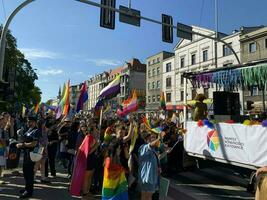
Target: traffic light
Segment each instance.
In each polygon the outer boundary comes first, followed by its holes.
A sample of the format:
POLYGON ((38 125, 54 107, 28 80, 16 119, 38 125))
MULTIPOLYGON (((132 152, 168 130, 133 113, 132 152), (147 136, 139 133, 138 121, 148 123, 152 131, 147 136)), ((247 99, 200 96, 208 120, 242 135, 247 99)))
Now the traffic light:
POLYGON ((253 104, 255 103, 252 101, 247 101, 247 110, 252 110, 254 108, 253 104))
MULTIPOLYGON (((115 11, 113 11, 109 9, 105 8, 101 8, 100 13, 100 26, 104 28, 111 29, 115 29, 115 11)), ((101 0, 101 5, 112 7, 112 8, 116 8, 116 0, 101 0)))
POLYGON ((162 41, 165 42, 169 43, 173 43, 173 27, 171 27, 173 24, 173 20, 172 16, 167 15, 163 14, 162 15, 162 41), (171 26, 163 25, 165 24, 169 24, 171 26))

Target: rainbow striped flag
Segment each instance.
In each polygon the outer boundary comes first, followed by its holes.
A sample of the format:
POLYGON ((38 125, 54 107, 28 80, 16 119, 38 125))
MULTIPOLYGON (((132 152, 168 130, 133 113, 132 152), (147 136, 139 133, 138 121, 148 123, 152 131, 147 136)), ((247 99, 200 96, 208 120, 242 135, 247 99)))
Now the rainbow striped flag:
POLYGON ((100 93, 98 98, 106 99, 110 99, 116 96, 120 93, 120 75, 117 75, 115 79, 109 83, 106 87, 102 89, 100 93))
POLYGON ((111 159, 109 156, 105 161, 104 176, 102 194, 102 200, 128 200, 127 181, 125 175, 125 171, 123 167, 119 164, 112 163, 111 159))
POLYGON ((37 102, 34 108, 34 113, 37 114, 39 110, 39 102, 37 102))
POLYGON ((151 129, 151 126, 149 121, 145 116, 143 119, 143 122, 146 127, 146 128, 151 129))

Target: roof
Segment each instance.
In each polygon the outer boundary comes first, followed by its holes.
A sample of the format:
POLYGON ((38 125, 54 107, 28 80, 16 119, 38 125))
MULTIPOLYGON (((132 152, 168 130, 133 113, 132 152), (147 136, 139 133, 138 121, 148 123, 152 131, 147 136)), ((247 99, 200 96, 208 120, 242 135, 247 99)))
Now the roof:
POLYGON ((117 67, 117 68, 111 70, 109 74, 109 76, 114 76, 112 75, 120 74, 124 67, 122 65, 121 67, 117 67))

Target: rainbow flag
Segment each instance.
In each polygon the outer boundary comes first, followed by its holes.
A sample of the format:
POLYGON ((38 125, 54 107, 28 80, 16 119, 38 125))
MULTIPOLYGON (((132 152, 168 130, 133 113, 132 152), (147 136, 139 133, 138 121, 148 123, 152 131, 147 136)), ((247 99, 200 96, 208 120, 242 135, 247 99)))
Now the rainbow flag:
POLYGON ((160 134, 163 130, 163 128, 159 126, 159 127, 154 128, 150 129, 151 131, 157 134, 160 134))
POLYGON ((119 164, 112 163, 111 158, 109 157, 105 159, 104 176, 102 194, 102 200, 128 200, 127 181, 125 175, 125 171, 123 167, 119 164))
POLYGON ((143 122, 147 129, 148 127, 149 131, 151 129, 151 125, 149 121, 145 116, 143 119, 143 122))
POLYGON ((56 116, 56 119, 59 119, 63 113, 64 117, 65 116, 68 114, 70 106, 69 102, 70 94, 70 81, 69 79, 66 87, 64 84, 65 91, 63 91, 61 92, 65 94, 64 95, 61 100, 57 109, 56 114, 57 112, 56 116))
POLYGON ((118 109, 117 112, 117 114, 121 117, 123 117, 127 115, 132 112, 136 111, 138 108, 138 101, 137 97, 136 90, 134 90, 131 98, 129 98, 123 102, 122 107, 123 105, 123 110, 118 109))
POLYGON ((165 99, 164 92, 161 92, 160 99, 160 105, 163 110, 166 110, 166 104, 165 99))
POLYGON ((94 140, 93 136, 89 134, 89 135, 86 136, 83 141, 79 148, 78 152, 76 156, 75 162, 74 164, 73 173, 70 186, 70 194, 74 196, 80 196, 80 194, 84 180, 85 170, 86 172, 87 160, 88 156, 91 149, 90 147, 91 147, 94 141, 94 140))
POLYGON ((84 104, 88 99, 88 95, 86 82, 84 82, 80 91, 80 95, 77 105, 76 112, 80 112, 78 111, 83 110, 83 106, 84 104))
POLYGON ((103 89, 100 93, 100 94, 98 98, 106 99, 110 99, 114 97, 119 93, 120 93, 120 75, 117 76, 117 77, 104 88, 103 89))
POLYGON ((34 108, 34 113, 37 114, 39 109, 39 102, 37 102, 34 108))
POLYGON ((138 128, 136 125, 134 128, 133 138, 132 136, 130 147, 129 150, 130 155, 131 153, 134 149, 135 145, 138 135, 138 128))

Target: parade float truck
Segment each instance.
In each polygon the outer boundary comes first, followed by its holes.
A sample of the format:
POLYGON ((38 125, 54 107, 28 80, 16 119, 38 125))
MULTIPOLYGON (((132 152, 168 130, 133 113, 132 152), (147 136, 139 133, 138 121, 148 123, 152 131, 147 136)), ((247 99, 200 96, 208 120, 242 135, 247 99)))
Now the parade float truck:
MULTIPOLYGON (((236 166, 243 168, 250 169, 255 172, 256 169, 263 166, 267 166, 267 124, 265 111, 265 99, 264 91, 266 90, 267 72, 267 63, 258 63, 250 66, 239 66, 216 69, 212 71, 207 71, 198 73, 188 72, 183 74, 183 78, 187 79, 184 85, 184 91, 187 91, 188 81, 194 88, 208 87, 212 87, 216 88, 216 92, 212 93, 215 95, 218 90, 225 92, 238 94, 238 103, 236 103, 236 98, 230 95, 225 95, 213 102, 213 116, 208 116, 207 120, 201 120, 197 122, 187 119, 188 113, 187 107, 184 105, 184 127, 187 131, 184 138, 184 148, 188 155, 195 157, 236 166), (252 116, 245 114, 244 103, 247 99, 244 96, 244 91, 256 86, 263 91, 262 97, 263 103, 263 108, 261 118, 251 120, 252 116), (215 107, 222 107, 218 114, 215 107)), ((184 96, 184 104, 187 105, 186 93, 184 96)))

